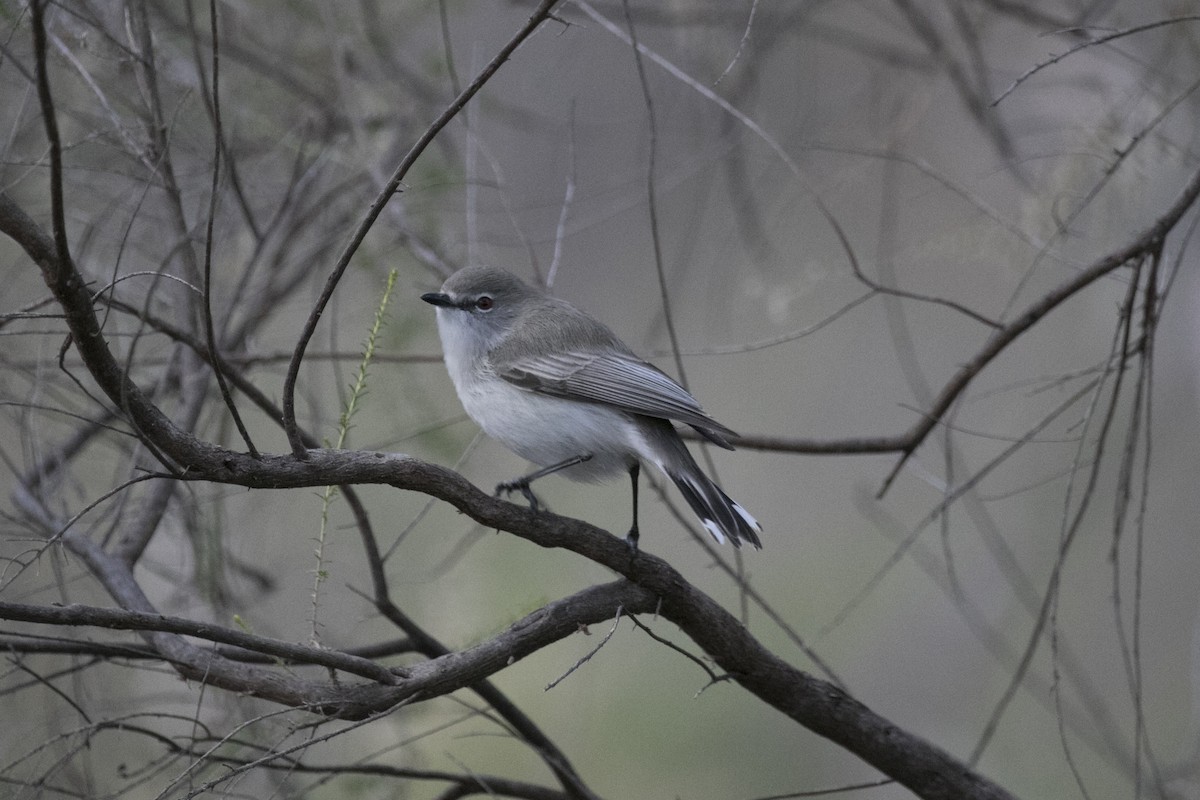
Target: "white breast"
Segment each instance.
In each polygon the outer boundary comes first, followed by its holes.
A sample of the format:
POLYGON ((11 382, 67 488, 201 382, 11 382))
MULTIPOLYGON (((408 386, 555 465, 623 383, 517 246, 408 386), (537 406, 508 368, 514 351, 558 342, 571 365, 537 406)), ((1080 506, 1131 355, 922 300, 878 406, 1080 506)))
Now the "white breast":
POLYGON ((447 369, 466 412, 487 434, 538 466, 550 466, 584 454, 591 454, 590 460, 563 471, 563 475, 578 480, 594 480, 628 470, 646 446, 631 418, 623 412, 598 404, 577 402, 549 396, 518 388, 495 375, 485 355, 477 351, 479 341, 458 325, 446 325, 443 320, 446 311, 439 308, 437 314, 447 369))

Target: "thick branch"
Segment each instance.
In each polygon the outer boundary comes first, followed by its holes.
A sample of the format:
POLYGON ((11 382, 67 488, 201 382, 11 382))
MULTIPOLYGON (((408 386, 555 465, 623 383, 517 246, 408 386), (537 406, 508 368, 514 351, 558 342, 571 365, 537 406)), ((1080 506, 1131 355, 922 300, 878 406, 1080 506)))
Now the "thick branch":
POLYGON ((107 397, 120 409, 146 439, 179 464, 184 466, 197 458, 220 459, 223 449, 204 443, 174 425, 127 376, 114 357, 102 332, 92 304, 91 293, 73 263, 61 261, 53 240, 5 193, 0 191, 0 230, 19 244, 41 270, 43 278, 63 310, 74 343, 89 372, 107 397))
POLYGON ((193 665, 189 675, 226 688, 347 717, 363 717, 418 694, 423 698, 468 686, 576 629, 577 624, 597 623, 611 616, 619 604, 632 614, 652 609, 661 601, 660 613, 683 630, 738 683, 807 728, 838 743, 925 798, 1004 798, 1008 795, 935 746, 893 725, 836 687, 790 666, 764 648, 731 614, 694 587, 666 562, 643 551, 632 562, 624 541, 583 522, 522 508, 489 496, 448 470, 402 455, 312 449, 304 462, 289 456, 267 455, 257 461, 245 455, 229 454, 210 477, 196 464, 187 477, 259 488, 292 488, 351 483, 384 483, 442 498, 485 526, 510 531, 542 547, 562 547, 611 568, 633 581, 594 587, 533 613, 490 642, 413 666, 395 687, 370 684, 341 687, 280 676, 247 675, 245 666, 216 663, 193 665))
POLYGON ((485 494, 452 471, 399 454, 312 450, 304 462, 289 456, 265 455, 258 461, 245 454, 227 453, 221 460, 192 464, 186 477, 258 488, 292 488, 361 483, 387 484, 444 499, 484 526, 510 531, 542 547, 562 547, 611 568, 631 581, 590 588, 531 614, 495 638, 461 653, 452 653, 411 667, 394 687, 365 682, 348 686, 303 680, 251 665, 233 664, 207 652, 205 662, 177 665, 183 675, 225 688, 340 716, 360 718, 416 696, 426 698, 469 686, 584 625, 610 618, 619 604, 632 614, 659 608, 661 614, 684 630, 731 677, 764 701, 811 730, 838 743, 925 798, 1003 798, 1009 795, 936 747, 890 723, 836 687, 789 666, 762 646, 731 614, 694 587, 666 562, 644 551, 631 560, 624 541, 586 523, 545 512, 536 513, 485 494))
POLYGON ((590 588, 531 613, 495 637, 461 652, 453 652, 395 672, 361 657, 255 636, 213 625, 161 615, 75 605, 55 608, 0 602, 0 619, 66 626, 88 626, 189 635, 228 644, 298 662, 317 664, 374 679, 370 682, 313 680, 245 664, 234 664, 213 651, 205 651, 201 662, 176 663, 189 677, 232 690, 251 694, 288 705, 302 706, 347 719, 361 719, 413 698, 430 699, 475 685, 530 654, 579 631, 580 625, 595 624, 611 618, 619 606, 634 614, 653 611, 657 601, 653 594, 624 580, 590 588))

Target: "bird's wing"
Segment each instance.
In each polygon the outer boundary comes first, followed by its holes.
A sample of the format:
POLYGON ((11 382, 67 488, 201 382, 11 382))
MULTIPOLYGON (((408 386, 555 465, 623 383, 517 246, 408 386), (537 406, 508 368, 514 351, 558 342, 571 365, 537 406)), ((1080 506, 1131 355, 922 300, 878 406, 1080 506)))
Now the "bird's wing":
POLYGON ((493 365, 499 377, 521 388, 561 398, 602 403, 627 412, 678 421, 690 425, 718 445, 732 449, 727 439, 737 434, 709 417, 690 394, 666 374, 638 358, 617 353, 566 352, 527 356, 493 365))

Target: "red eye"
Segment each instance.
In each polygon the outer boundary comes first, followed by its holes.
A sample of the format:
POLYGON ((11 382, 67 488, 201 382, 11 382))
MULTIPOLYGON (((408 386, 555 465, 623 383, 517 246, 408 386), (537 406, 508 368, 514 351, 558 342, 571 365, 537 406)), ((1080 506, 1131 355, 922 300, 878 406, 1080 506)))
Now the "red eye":
POLYGON ((494 301, 492 297, 485 295, 478 298, 475 302, 476 308, 483 311, 487 311, 493 308, 494 304, 494 301))

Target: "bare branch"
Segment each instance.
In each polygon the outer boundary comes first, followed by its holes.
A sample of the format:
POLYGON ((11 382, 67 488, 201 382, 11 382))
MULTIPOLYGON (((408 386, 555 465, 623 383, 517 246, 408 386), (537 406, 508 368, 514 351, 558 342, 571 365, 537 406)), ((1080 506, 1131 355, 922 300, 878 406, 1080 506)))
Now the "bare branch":
POLYGON ((295 386, 304 352, 323 313, 350 261, 385 206, 399 189, 407 172, 437 135, 467 104, 492 77, 517 49, 547 18, 558 0, 541 0, 538 6, 523 25, 489 63, 421 135, 409 150, 371 206, 339 257, 300 334, 286 377, 283 390, 284 424, 293 453, 298 458, 305 458, 305 449, 296 428, 294 398, 295 386))
POLYGON ((0 618, 13 621, 34 622, 63 626, 93 626, 113 629, 154 631, 180 634, 238 647, 295 663, 319 665, 372 679, 386 685, 396 684, 397 678, 393 672, 364 658, 321 648, 294 644, 182 618, 115 609, 109 609, 79 605, 48 607, 0 602, 0 618))

